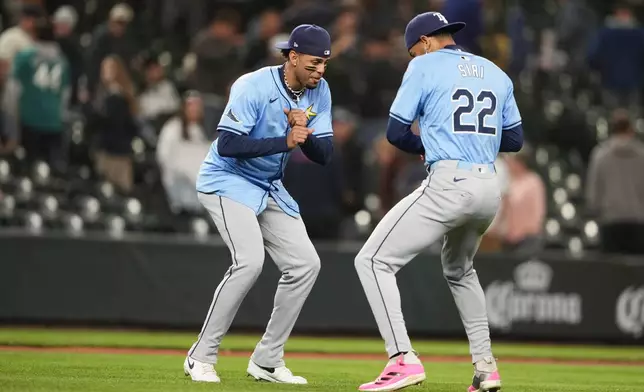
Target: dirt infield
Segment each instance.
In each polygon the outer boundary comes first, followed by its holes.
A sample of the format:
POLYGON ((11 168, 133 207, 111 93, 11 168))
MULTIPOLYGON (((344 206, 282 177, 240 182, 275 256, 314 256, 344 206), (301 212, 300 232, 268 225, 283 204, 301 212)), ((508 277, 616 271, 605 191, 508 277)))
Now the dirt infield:
MULTIPOLYGON (((23 346, 0 346, 0 351, 47 352, 70 353, 109 354, 161 355, 167 355, 186 356, 186 350, 166 349, 126 348, 94 347, 45 347, 23 346)), ((614 366, 633 366, 644 367, 644 361, 608 360, 587 360, 577 359, 573 360, 538 358, 528 358, 506 357, 499 360, 504 363, 537 364, 595 365, 614 366)), ((338 354, 293 352, 285 354, 287 358, 313 359, 362 360, 385 360, 384 355, 370 354, 338 354)), ((424 355, 420 358, 425 362, 456 363, 462 363, 470 359, 465 356, 440 356, 424 355)), ((222 350, 219 355, 233 357, 250 357, 251 352, 231 351, 222 350)))

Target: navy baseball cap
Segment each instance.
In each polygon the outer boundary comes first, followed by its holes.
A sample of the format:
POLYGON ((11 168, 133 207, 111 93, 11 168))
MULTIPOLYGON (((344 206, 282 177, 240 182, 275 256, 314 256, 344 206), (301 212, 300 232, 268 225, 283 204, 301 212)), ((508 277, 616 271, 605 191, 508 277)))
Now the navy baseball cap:
POLYGON ((429 36, 444 33, 448 33, 453 34, 465 28, 466 23, 462 22, 457 22, 449 23, 447 19, 440 13, 436 12, 425 12, 427 13, 420 14, 413 18, 408 24, 405 31, 405 43, 408 50, 418 42, 421 36, 429 36))
POLYGON ((310 24, 304 24, 296 27, 292 32, 288 41, 279 42, 274 46, 278 49, 285 50, 293 50, 299 53, 320 57, 330 57, 331 53, 331 39, 329 33, 323 28, 319 26, 310 24))

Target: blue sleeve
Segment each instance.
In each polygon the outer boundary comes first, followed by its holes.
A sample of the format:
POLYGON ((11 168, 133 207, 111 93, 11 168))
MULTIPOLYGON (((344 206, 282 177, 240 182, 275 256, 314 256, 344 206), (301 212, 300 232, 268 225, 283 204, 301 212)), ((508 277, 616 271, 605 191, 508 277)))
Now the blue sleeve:
POLYGON ((330 162, 333 154, 333 145, 332 138, 328 137, 319 138, 311 134, 307 139, 306 142, 300 145, 301 150, 307 158, 316 163, 324 166, 330 162))
POLYGON ((313 103, 306 111, 306 112, 310 119, 308 127, 315 131, 311 135, 321 138, 329 137, 333 136, 332 122, 331 107, 332 107, 331 96, 328 84, 325 83, 319 87, 321 89, 319 97, 319 103, 313 103))
POLYGON ((500 152, 518 152, 522 149, 524 139, 523 136, 523 129, 521 124, 509 129, 503 129, 500 146, 500 152))
POLYGON ((402 84, 398 91, 390 110, 390 117, 394 118, 404 124, 411 125, 417 117, 418 117, 424 96, 423 95, 424 74, 418 64, 418 60, 414 59, 410 63, 403 77, 402 84))
POLYGON ((410 153, 423 155, 425 151, 421 138, 413 133, 410 125, 403 123, 395 117, 390 117, 388 123, 386 135, 388 141, 401 150, 410 153))
POLYGON ((239 135, 248 135, 254 127, 256 123, 260 106, 259 90, 256 86, 252 86, 248 81, 238 79, 231 87, 229 99, 217 128, 223 130, 239 135))
POLYGON ((515 100, 513 86, 512 82, 508 79, 509 84, 507 97, 503 107, 502 120, 503 120, 502 127, 503 130, 509 129, 513 128, 522 123, 522 119, 517 105, 515 100))
POLYGON ((258 139, 244 135, 239 135, 222 128, 217 141, 217 150, 220 156, 225 157, 244 158, 242 159, 261 157, 289 151, 289 149, 286 141, 286 137, 281 137, 258 139))

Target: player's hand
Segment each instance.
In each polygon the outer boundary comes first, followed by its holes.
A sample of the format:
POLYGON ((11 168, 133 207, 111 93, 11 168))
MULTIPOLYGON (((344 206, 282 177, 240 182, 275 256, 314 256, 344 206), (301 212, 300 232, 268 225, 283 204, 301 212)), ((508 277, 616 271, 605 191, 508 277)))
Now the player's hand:
POLYGON ((309 135, 313 133, 313 130, 302 126, 296 125, 291 130, 287 137, 287 144, 289 149, 293 149, 298 145, 303 144, 307 139, 309 135))
POLYGON ((288 121, 290 127, 299 126, 306 127, 307 123, 308 123, 308 119, 304 111, 300 109, 288 109, 284 108, 284 113, 287 115, 288 121))

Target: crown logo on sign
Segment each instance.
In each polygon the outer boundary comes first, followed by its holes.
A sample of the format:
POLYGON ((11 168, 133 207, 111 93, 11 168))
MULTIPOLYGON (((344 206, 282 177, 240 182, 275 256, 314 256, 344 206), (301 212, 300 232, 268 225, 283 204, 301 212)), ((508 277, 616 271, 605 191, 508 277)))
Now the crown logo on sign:
POLYGON ((553 274, 550 266, 545 263, 538 260, 531 260, 523 263, 516 267, 514 274, 515 282, 520 289, 526 291, 545 291, 549 288, 553 274))

